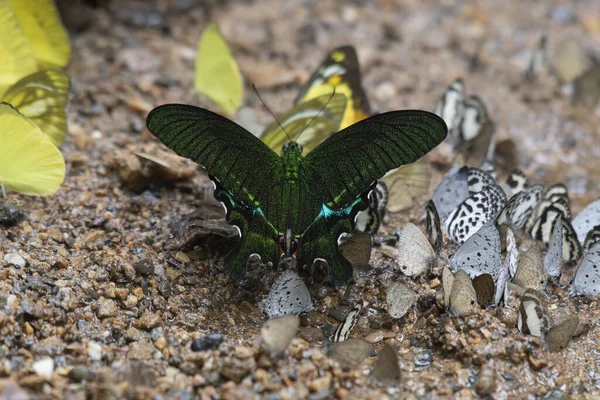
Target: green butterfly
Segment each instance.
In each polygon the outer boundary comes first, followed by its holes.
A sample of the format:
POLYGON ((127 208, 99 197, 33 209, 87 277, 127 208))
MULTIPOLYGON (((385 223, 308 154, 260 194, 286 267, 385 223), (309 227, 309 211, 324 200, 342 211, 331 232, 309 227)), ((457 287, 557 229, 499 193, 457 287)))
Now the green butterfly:
POLYGON ((244 274, 249 257, 255 253, 264 261, 276 263, 282 253, 288 256, 297 254, 299 265, 308 265, 319 259, 328 262, 329 281, 336 285, 348 283, 352 278, 352 266, 342 255, 337 247, 340 234, 352 231, 355 215, 368 207, 367 197, 378 179, 385 175, 387 171, 416 161, 444 140, 448 129, 442 119, 430 112, 414 110, 388 112, 365 119, 334 134, 306 155, 302 156, 302 146, 293 141, 283 146, 283 155, 279 156, 259 139, 233 121, 207 110, 189 105, 169 104, 153 109, 147 117, 147 127, 158 139, 181 156, 191 159, 205 168, 215 185, 215 198, 225 205, 228 223, 239 228, 240 242, 225 258, 226 273, 234 280, 239 280, 244 274))

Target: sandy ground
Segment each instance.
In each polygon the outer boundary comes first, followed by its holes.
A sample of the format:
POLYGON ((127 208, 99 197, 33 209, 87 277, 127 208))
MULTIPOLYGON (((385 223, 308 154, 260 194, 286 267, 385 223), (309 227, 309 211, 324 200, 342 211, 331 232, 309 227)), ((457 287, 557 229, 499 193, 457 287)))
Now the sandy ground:
MULTIPOLYGON (((554 314, 576 313, 585 323, 586 330, 561 353, 547 353, 538 339, 520 334, 515 326, 516 298, 503 310, 484 310, 465 318, 449 318, 443 310, 439 268, 426 277, 406 281, 420 295, 416 307, 400 320, 391 319, 386 310, 385 295, 388 283, 404 279, 390 267, 391 260, 375 249, 370 268, 357 272, 356 284, 340 289, 314 282, 309 286, 316 310, 301 319, 300 333, 283 356, 274 360, 259 354, 257 342, 264 322, 263 301, 277 273, 268 267, 254 268, 238 286, 221 273, 223 242, 179 251, 170 236, 173 224, 203 203, 208 179, 195 164, 169 159, 181 170, 178 181, 160 171, 144 177, 145 165, 132 152, 157 150, 158 145, 145 130, 144 117, 153 106, 170 102, 210 105, 192 91, 196 41, 209 20, 217 20, 237 59, 247 82, 256 83, 265 102, 277 113, 287 111, 302 84, 331 48, 349 43, 356 47, 363 71, 363 83, 375 112, 406 108, 433 109, 448 84, 462 76, 468 93, 482 97, 503 141, 510 138, 516 145, 515 167, 521 167, 535 183, 564 182, 569 189, 575 215, 587 202, 600 197, 599 107, 572 106, 572 85, 546 70, 533 83, 522 80, 531 55, 542 35, 548 35, 549 59, 559 59, 562 41, 573 37, 588 55, 600 56, 600 2, 496 2, 491 0, 470 4, 452 1, 367 2, 303 1, 205 2, 175 0, 154 2, 114 1, 110 7, 93 10, 88 28, 73 34, 72 95, 69 107, 70 133, 62 148, 67 164, 67 177, 59 193, 46 199, 9 194, 8 200, 23 210, 24 221, 0 231, 0 253, 19 253, 27 263, 24 267, 0 261, 0 398, 85 398, 231 399, 476 397, 478 393, 498 398, 574 398, 600 394, 599 306, 596 299, 569 299, 562 288, 548 289, 554 314), (372 343, 372 355, 358 369, 344 371, 326 355, 323 336, 339 323, 329 311, 346 309, 363 300, 369 302, 353 335, 372 343), (368 374, 384 341, 398 351, 402 380, 391 386, 378 386, 368 374), (33 370, 33 362, 47 358, 55 360, 49 380, 33 370), (201 337, 216 332, 215 347, 202 351, 212 341, 201 337)), ((272 119, 249 89, 239 118, 250 130, 258 131, 272 119)), ((409 213, 389 217, 381 233, 392 233, 408 220, 419 221, 421 203, 409 213)), ((568 58, 562 75, 588 67, 589 62, 568 58)), ((430 157, 439 167, 448 162, 444 147, 430 157)))

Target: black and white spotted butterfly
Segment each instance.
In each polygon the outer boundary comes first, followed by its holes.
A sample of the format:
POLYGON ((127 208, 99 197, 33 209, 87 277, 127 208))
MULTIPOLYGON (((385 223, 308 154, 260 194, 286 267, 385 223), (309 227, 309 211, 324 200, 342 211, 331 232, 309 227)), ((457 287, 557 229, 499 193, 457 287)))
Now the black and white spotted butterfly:
POLYGON ((532 289, 527 289, 521 299, 517 319, 517 327, 521 333, 543 338, 548 330, 549 328, 549 320, 545 297, 545 294, 539 291, 532 289))
POLYGON ((426 232, 428 236, 430 244, 436 251, 440 249, 443 243, 443 238, 441 228, 440 218, 437 211, 434 201, 430 199, 426 205, 426 232))
POLYGON ((363 232, 375 235, 379 229, 385 213, 388 196, 388 191, 386 185, 378 181, 372 192, 368 195, 369 207, 363 211, 359 211, 355 219, 355 223, 354 230, 357 232, 363 232))
POLYGON ((361 312, 364 304, 360 303, 353 307, 339 326, 335 330, 331 337, 331 342, 341 342, 347 340, 350 336, 358 321, 361 312))
POLYGON ((461 79, 456 79, 446 90, 436 108, 435 113, 443 119, 447 126, 450 134, 454 133, 454 130, 458 122, 462 115, 463 104, 465 97, 465 92, 464 85, 461 79))
MULTIPOLYGON (((511 192, 509 195, 507 192, 507 196, 514 196, 528 187, 528 179, 526 175, 519 169, 514 169, 509 175, 506 181, 506 183, 511 192)), ((540 198, 541 200, 541 193, 540 198)))
POLYGON ((600 294, 600 242, 593 245, 585 254, 575 274, 569 293, 572 295, 596 295, 600 294))
POLYGON ((462 244, 489 221, 495 221, 499 214, 506 204, 506 197, 502 189, 498 185, 489 186, 469 197, 458 206, 448 217, 445 223, 445 229, 448 236, 455 244, 460 245, 462 244))
POLYGON ((555 220, 560 217, 562 228, 562 249, 563 261, 568 262, 572 262, 578 260, 582 254, 582 247, 572 226, 568 219, 563 216, 563 211, 551 204, 536 221, 531 230, 530 235, 532 239, 548 244, 550 240, 555 220))
POLYGON ((468 183, 469 195, 472 195, 483 190, 484 189, 489 186, 496 186, 496 181, 492 176, 486 172, 478 168, 471 167, 468 171, 468 183))
POLYGON ((493 220, 491 220, 483 226, 466 240, 458 249, 451 259, 450 264, 453 271, 464 270, 472 278, 482 274, 490 274, 495 282, 500 274, 501 264, 501 248, 500 235, 493 220))
POLYGON ((600 225, 597 225, 591 229, 587 234, 584 241, 583 248, 584 253, 588 251, 595 244, 600 242, 600 225))
POLYGON ((600 225, 600 199, 599 199, 589 204, 580 212, 577 215, 572 221, 572 225, 577 234, 578 239, 582 243, 584 243, 588 234, 594 227, 600 225))
POLYGON ((499 225, 504 224, 516 230, 522 229, 542 198, 543 190, 543 185, 533 185, 519 191, 511 197, 507 204, 500 214, 497 222, 499 225))
MULTIPOLYGON (((564 221, 565 220, 571 221, 571 216, 570 203, 566 187, 562 184, 558 183, 559 184, 554 184, 547 188, 541 200, 530 216, 525 226, 526 229, 530 234, 534 226, 538 221, 546 212, 548 208, 553 207, 561 212, 564 221)), ((549 235, 544 242, 547 243, 549 235)))
POLYGON ((468 181, 469 167, 464 167, 460 168, 456 166, 450 169, 436 189, 433 194, 432 199, 440 218, 443 220, 469 196, 469 190, 468 181))

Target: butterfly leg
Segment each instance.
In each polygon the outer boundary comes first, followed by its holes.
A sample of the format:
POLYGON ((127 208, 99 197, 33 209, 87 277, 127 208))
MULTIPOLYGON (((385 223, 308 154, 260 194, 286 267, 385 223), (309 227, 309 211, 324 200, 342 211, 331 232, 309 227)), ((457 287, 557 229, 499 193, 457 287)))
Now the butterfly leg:
POLYGON ((352 229, 352 224, 350 220, 346 219, 339 220, 332 225, 325 218, 315 222, 311 227, 303 236, 302 243, 300 247, 299 260, 299 265, 310 265, 316 259, 324 259, 328 264, 328 269, 329 281, 336 286, 344 285, 348 283, 352 280, 353 272, 353 268, 350 262, 344 257, 338 248, 338 239, 341 234, 350 232, 352 229))
POLYGON ((261 258, 263 262, 274 262, 277 258, 279 254, 279 247, 270 231, 271 230, 263 216, 259 215, 253 215, 249 212, 236 210, 232 210, 227 219, 229 224, 233 225, 238 227, 241 235, 240 239, 237 245, 225 258, 224 263, 226 271, 233 281, 239 281, 243 277, 247 265, 248 259, 252 254, 258 254, 261 258))

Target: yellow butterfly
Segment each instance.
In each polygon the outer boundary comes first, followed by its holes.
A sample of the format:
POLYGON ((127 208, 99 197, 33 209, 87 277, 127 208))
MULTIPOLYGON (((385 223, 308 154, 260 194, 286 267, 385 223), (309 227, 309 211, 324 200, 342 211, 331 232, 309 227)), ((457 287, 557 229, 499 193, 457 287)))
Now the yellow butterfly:
POLYGON ((335 49, 327 56, 319 68, 313 73, 304 87, 295 100, 296 105, 307 101, 319 96, 332 93, 335 88, 335 93, 340 93, 345 95, 347 99, 347 104, 343 119, 339 128, 341 130, 369 116, 370 114, 370 106, 364 90, 362 87, 360 69, 356 52, 352 46, 344 46, 335 49))
POLYGON ((25 77, 9 88, 0 100, 10 104, 25 116, 35 123, 54 145, 58 146, 63 143, 67 130, 67 118, 66 107, 70 83, 68 75, 63 70, 44 70, 25 77))
POLYGON ((217 25, 212 22, 204 31, 198 43, 197 55, 195 67, 195 89, 205 95, 217 105, 222 111, 229 115, 233 115, 242 104, 243 96, 243 86, 242 77, 236 62, 225 40, 218 29, 217 25))
POLYGON ((63 68, 68 64, 71 54, 71 47, 67 33, 62 23, 57 9, 52 0, 0 0, 1 2, 9 4, 17 18, 23 32, 27 38, 38 62, 38 68, 43 69, 57 67, 63 68))
POLYGON ((0 0, 0 54, 2 54, 2 62, 0 62, 0 96, 8 87, 21 78, 34 72, 37 70, 37 61, 32 49, 19 24, 17 17, 9 6, 8 0, 0 0))
MULTIPOLYGON (((339 130, 343 129, 369 116, 371 112, 368 100, 362 86, 360 68, 356 52, 352 46, 345 46, 333 49, 319 67, 312 75, 294 102, 299 105, 317 97, 332 93, 335 88, 336 95, 340 93, 345 95, 347 99, 346 109, 339 130)), ((399 212, 411 207, 423 196, 428 194, 431 180, 431 168, 423 159, 416 162, 389 172, 379 181, 387 187, 387 211, 392 212, 399 212)), ((316 141, 314 145, 319 144, 334 132, 321 131, 320 141, 316 141)), ((301 135, 299 142, 303 144, 301 135)))
POLYGON ((283 145, 291 140, 295 140, 303 146, 303 153, 307 154, 311 151, 326 138, 338 130, 346 108, 347 100, 345 95, 338 93, 333 94, 326 94, 296 105, 288 112, 279 117, 276 121, 266 128, 261 137, 264 143, 277 152, 281 152, 283 145))
POLYGON ((4 189, 13 190, 28 195, 50 195, 56 192, 64 180, 65 172, 65 164, 61 153, 44 135, 38 127, 11 106, 5 103, 0 103, 0 150, 0 186, 4 189))

